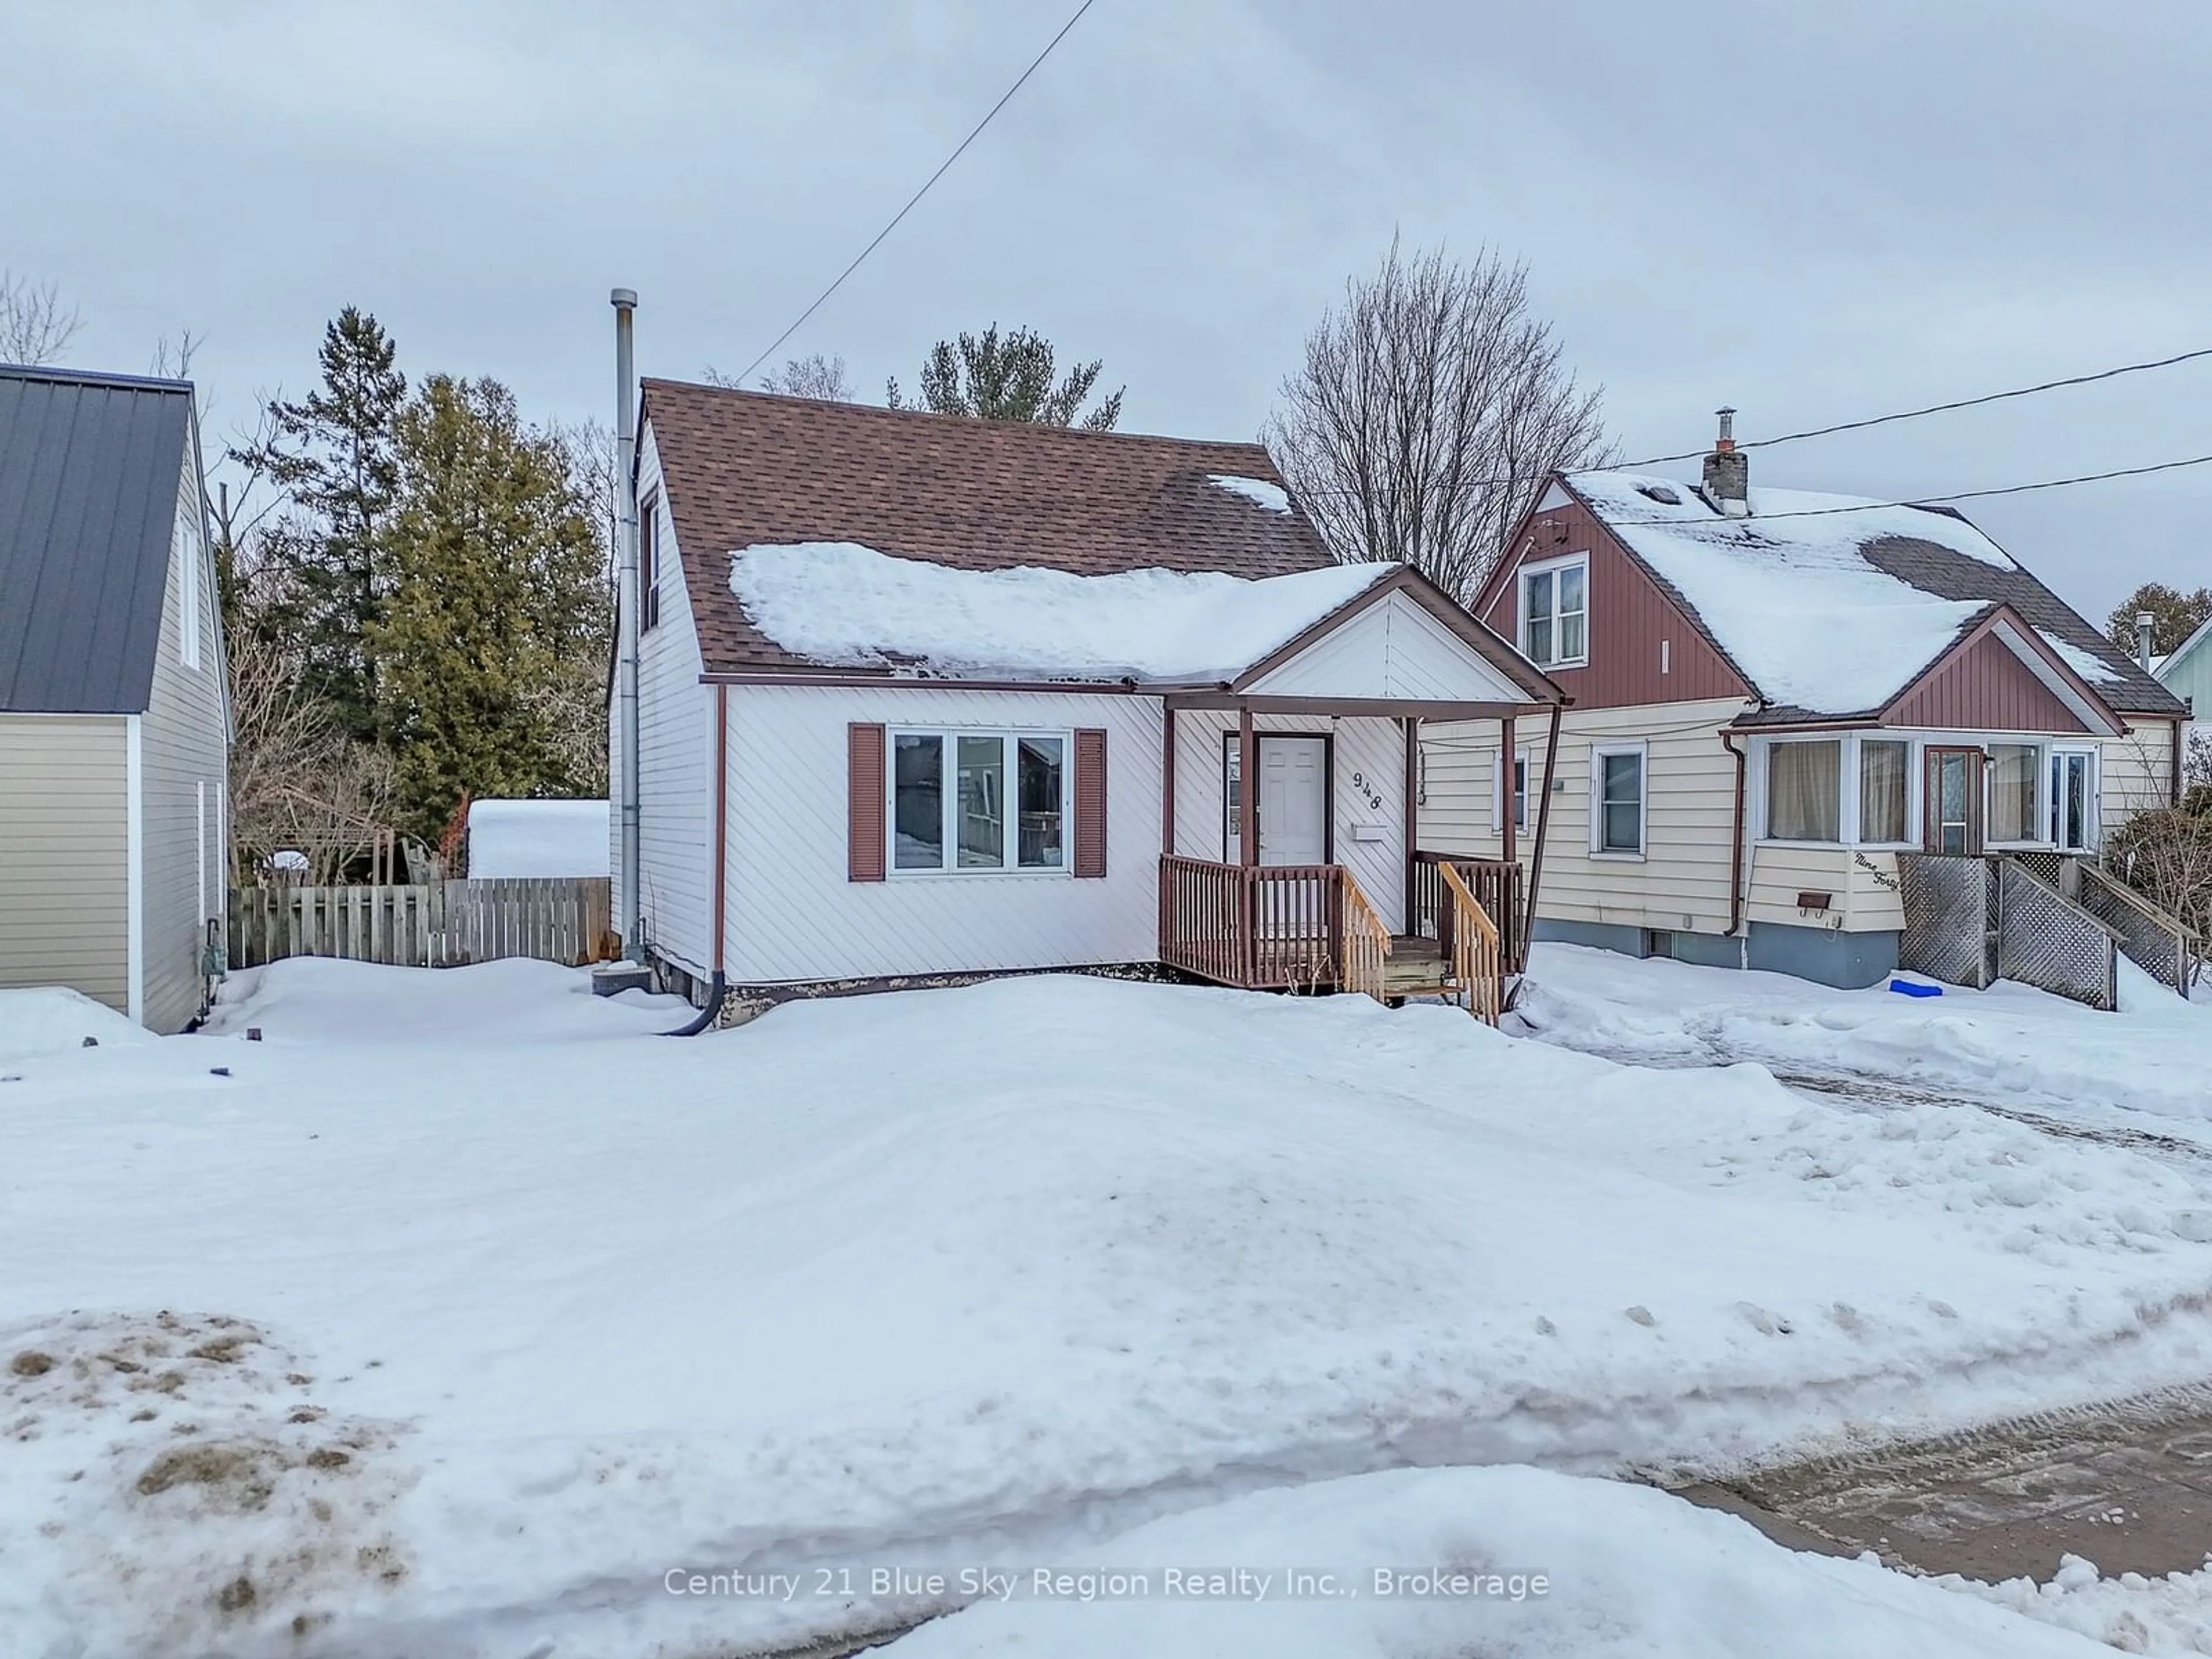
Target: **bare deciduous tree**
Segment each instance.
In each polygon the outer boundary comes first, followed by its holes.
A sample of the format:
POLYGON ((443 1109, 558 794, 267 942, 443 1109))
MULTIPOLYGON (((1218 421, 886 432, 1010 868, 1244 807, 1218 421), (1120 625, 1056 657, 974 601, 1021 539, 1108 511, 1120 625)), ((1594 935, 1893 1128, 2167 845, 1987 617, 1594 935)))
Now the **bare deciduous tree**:
POLYGON ((386 835, 394 799, 390 757, 345 734, 327 705, 309 698, 301 690, 298 663, 280 642, 248 628, 228 641, 233 702, 234 740, 231 761, 230 805, 234 881, 245 885, 262 878, 280 852, 305 855, 307 879, 319 885, 337 883, 386 835))
POLYGON ((1287 379, 1263 436, 1295 495, 1340 560, 1409 562, 1455 597, 1468 599, 1500 556, 1505 539, 1553 471, 1595 465, 1607 452, 1597 391, 1579 387, 1548 325, 1528 309, 1525 267, 1485 250, 1468 264, 1450 263, 1441 250, 1403 255, 1395 240, 1376 274, 1348 282, 1344 306, 1329 313, 1307 339, 1303 365, 1287 379))
POLYGON ((78 310, 61 305, 56 286, 51 282, 42 286, 6 270, 0 270, 0 362, 32 365, 57 362, 83 324, 78 310))

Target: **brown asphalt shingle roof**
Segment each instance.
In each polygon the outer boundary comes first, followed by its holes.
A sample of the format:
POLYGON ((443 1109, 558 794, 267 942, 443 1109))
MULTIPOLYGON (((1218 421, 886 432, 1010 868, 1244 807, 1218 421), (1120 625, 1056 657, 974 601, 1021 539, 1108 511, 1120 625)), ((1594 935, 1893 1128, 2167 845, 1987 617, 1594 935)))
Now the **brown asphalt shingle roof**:
POLYGON ((1329 565, 1332 558, 1302 513, 1277 514, 1206 481, 1212 473, 1282 482, 1263 447, 1006 423, 789 398, 648 378, 643 384, 643 413, 654 444, 708 672, 807 672, 816 666, 782 650, 755 630, 730 587, 730 554, 753 544, 842 541, 958 568, 999 569, 1029 564, 1095 575, 1152 568, 1267 578, 1329 565))

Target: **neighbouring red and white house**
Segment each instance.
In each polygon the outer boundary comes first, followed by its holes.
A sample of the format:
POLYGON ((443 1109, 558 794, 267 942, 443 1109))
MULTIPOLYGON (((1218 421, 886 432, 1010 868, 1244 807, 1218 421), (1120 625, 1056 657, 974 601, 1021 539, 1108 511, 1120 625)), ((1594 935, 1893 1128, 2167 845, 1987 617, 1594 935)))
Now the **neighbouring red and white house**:
MULTIPOLYGON (((1453 929, 1441 866, 1411 836, 1424 720, 1548 722, 1562 694, 1521 654, 1411 568, 1335 564, 1259 446, 1069 430, 770 396, 651 379, 643 383, 636 485, 640 513, 640 903, 617 893, 615 915, 641 916, 647 953, 668 981, 701 994, 710 981, 765 990, 1054 968, 1164 963, 1232 985, 1339 984, 1357 939, 1396 939, 1394 961, 1436 966, 1453 929)), ((1510 959, 1521 930, 1511 855, 1458 860, 1454 877, 1483 893, 1510 959)))

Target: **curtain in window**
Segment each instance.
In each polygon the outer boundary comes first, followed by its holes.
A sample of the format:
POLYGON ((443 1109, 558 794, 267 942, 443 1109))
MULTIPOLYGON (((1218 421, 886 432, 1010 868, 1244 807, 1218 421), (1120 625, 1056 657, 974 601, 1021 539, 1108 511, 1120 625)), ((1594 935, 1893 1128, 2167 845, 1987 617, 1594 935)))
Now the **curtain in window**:
POLYGON ((2036 837, 2039 750, 2036 746, 1996 744, 1990 748, 1990 814, 1986 837, 1998 842, 2024 842, 2036 837))
POLYGON ((1860 840, 1870 842, 1900 842, 1908 839, 1907 805, 1909 744, 1901 741, 1863 739, 1860 744, 1860 840))
POLYGON ((1831 842, 1839 840, 1841 744, 1840 740, 1775 743, 1769 750, 1768 837, 1777 840, 1831 842))

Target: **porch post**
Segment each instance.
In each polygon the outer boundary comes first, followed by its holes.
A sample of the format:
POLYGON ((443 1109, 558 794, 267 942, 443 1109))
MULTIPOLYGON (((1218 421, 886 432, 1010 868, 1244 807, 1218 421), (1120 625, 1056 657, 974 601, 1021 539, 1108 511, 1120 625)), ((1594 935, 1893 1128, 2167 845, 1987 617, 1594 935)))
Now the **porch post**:
POLYGON ((1522 904, 1523 924, 1515 940, 1520 955, 1516 971, 1525 970, 1528 951, 1532 942, 1546 849, 1555 767, 1560 746, 1563 706, 1556 702, 1551 707, 1540 797, 1534 825, 1535 842, 1522 904))
POLYGON ((1173 856, 1176 847, 1176 784, 1175 780, 1177 711, 1163 702, 1163 748, 1161 773, 1163 792, 1162 856, 1173 856))
POLYGON ((1239 705, 1239 817, 1240 864, 1249 866, 1258 864, 1258 806, 1259 769, 1256 734, 1253 714, 1248 703, 1239 705))
POLYGON ((1516 823, 1514 805, 1516 717, 1506 714, 1499 721, 1501 742, 1500 784, 1503 860, 1510 864, 1517 860, 1516 823))

